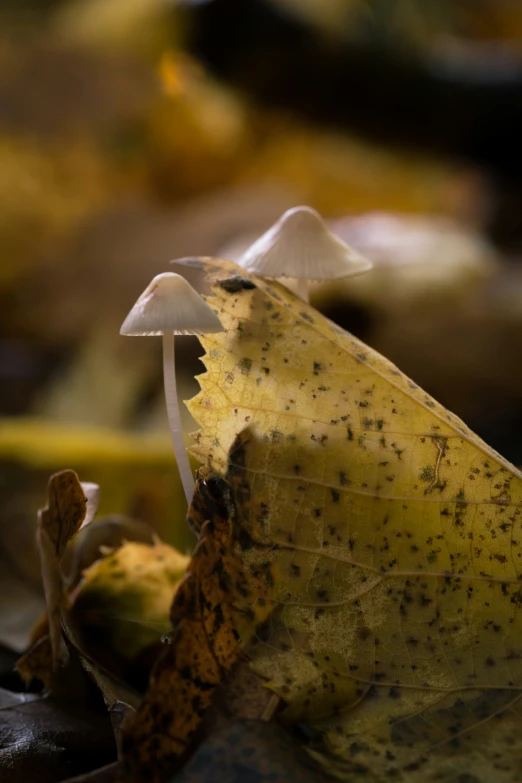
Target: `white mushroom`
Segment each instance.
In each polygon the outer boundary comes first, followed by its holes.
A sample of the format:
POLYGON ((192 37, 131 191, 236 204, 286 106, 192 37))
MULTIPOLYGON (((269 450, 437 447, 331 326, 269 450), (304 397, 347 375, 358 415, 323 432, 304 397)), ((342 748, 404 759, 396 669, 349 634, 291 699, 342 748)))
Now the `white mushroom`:
POLYGON ((194 481, 183 439, 179 405, 177 395, 175 369, 175 344, 174 335, 201 334, 215 333, 224 330, 217 316, 201 297, 183 277, 175 273, 167 272, 156 276, 138 299, 126 318, 120 330, 120 335, 135 336, 148 336, 163 335, 163 361, 165 394, 170 430, 180 476, 188 504, 190 504, 194 488, 194 481))
POLYGON ((245 269, 259 276, 276 278, 283 277, 298 279, 298 292, 302 299, 308 302, 308 281, 343 278, 363 273, 372 267, 372 263, 358 253, 329 231, 319 213, 307 206, 299 206, 286 211, 279 220, 258 239, 242 254, 237 263, 245 269))

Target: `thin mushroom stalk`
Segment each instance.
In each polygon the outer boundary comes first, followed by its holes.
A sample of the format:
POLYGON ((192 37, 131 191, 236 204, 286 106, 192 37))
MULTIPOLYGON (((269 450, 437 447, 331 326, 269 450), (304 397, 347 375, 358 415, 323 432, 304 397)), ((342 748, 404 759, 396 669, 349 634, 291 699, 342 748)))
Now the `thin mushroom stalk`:
POLYGON ((179 402, 178 401, 175 367, 175 334, 170 332, 163 334, 163 369, 166 406, 170 432, 180 477, 188 505, 190 505, 194 491, 195 483, 184 442, 179 402))
POLYGON ((132 336, 146 336, 163 335, 163 359, 165 395, 169 427, 181 481, 188 505, 191 501, 195 483, 184 442, 177 390, 175 367, 175 334, 207 334, 223 331, 223 327, 214 312, 185 279, 177 274, 168 272, 156 276, 136 302, 121 327, 120 334, 132 336))

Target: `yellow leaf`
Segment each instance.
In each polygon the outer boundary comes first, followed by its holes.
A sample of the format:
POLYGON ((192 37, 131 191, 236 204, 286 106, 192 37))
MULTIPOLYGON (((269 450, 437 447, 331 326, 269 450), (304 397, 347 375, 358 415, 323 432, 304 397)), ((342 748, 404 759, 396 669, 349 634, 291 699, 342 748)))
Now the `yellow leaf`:
MULTIPOLYGON (((381 774, 397 774, 412 762, 412 751, 396 760, 389 744, 418 742, 417 761, 440 746, 439 762, 453 748, 484 732, 489 720, 503 715, 501 747, 508 748, 516 706, 522 695, 522 509, 522 474, 387 360, 327 320, 279 284, 249 277, 231 262, 214 262, 219 268, 211 302, 227 332, 202 338, 207 372, 200 377, 201 391, 188 406, 201 427, 193 452, 215 472, 226 476, 236 508, 233 534, 245 568, 248 589, 236 597, 240 635, 252 659, 253 668, 268 679, 271 688, 287 702, 286 719, 309 722, 326 732, 328 746, 352 772, 350 750, 362 737, 373 738, 359 748, 366 763, 381 774), (267 604, 272 607, 272 615, 263 622, 267 604)), ((494 773, 496 746, 475 768, 481 780, 494 773)), ((512 773, 516 763, 508 757, 505 763, 512 773)))
POLYGON ((183 576, 189 559, 170 546, 159 541, 152 546, 143 543, 127 542, 86 569, 83 580, 73 598, 71 617, 87 650, 97 649, 96 660, 108 655, 118 655, 131 660, 143 649, 149 645, 160 642, 162 636, 170 631, 169 611, 174 593, 183 576))

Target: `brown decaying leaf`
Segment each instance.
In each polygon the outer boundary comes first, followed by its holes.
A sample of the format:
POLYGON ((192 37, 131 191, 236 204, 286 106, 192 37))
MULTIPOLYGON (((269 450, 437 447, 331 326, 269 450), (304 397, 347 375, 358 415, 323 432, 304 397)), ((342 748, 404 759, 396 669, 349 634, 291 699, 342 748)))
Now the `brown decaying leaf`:
POLYGON ((280 725, 254 720, 230 722, 220 727, 204 740, 180 774, 170 779, 168 783, 208 783, 217 779, 222 783, 324 783, 332 780, 317 769, 296 741, 280 725))
POLYGON ((52 697, 12 693, 0 688, 0 780, 4 783, 53 783, 113 761, 115 754, 110 722, 107 716, 95 709, 82 704, 80 708, 76 702, 67 705, 59 704, 52 697))
POLYGON ((211 480, 199 480, 189 514, 192 528, 200 531, 200 538, 187 570, 186 576, 176 591, 171 612, 172 623, 175 629, 169 645, 153 671, 149 690, 141 706, 125 732, 123 747, 124 758, 134 778, 159 781, 176 766, 178 760, 189 748, 191 740, 212 700, 216 690, 238 657, 239 649, 230 596, 242 588, 242 574, 230 551, 228 511, 211 480))
POLYGON ((52 651, 53 666, 55 670, 67 661, 67 650, 62 637, 61 622, 61 614, 64 600, 63 581, 60 564, 67 543, 80 527, 85 517, 87 506, 86 498, 76 473, 71 470, 65 470, 51 476, 48 487, 49 501, 48 506, 39 510, 36 537, 41 560, 42 576, 49 621, 49 632, 52 651))

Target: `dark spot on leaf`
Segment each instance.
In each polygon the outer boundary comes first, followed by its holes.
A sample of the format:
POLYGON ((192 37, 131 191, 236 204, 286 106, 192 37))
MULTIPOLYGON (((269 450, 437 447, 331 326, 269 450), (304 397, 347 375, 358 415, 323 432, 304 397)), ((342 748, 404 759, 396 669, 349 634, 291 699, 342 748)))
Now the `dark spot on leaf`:
POLYGON ((249 374, 252 364, 252 360, 248 358, 244 357, 239 360, 238 365, 240 369, 242 374, 247 375, 249 374))
POLYGON ((224 290, 230 293, 236 293, 243 290, 248 290, 255 289, 256 285, 249 279, 237 275, 226 279, 219 281, 218 285, 224 290))
POLYGON ((434 480, 435 476, 434 470, 432 466, 425 466, 421 471, 419 475, 420 480, 430 483, 434 480))

